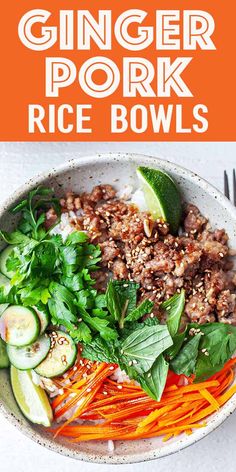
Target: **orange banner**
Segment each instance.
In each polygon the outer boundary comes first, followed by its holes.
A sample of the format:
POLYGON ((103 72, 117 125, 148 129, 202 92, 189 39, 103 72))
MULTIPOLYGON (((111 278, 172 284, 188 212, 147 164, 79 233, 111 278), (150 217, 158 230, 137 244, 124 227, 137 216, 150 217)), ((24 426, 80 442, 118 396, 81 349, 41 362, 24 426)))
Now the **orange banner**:
POLYGON ((1 9, 1 29, 2 61, 1 84, 1 116, 0 141, 224 141, 234 141, 236 137, 235 124, 235 110, 236 100, 234 71, 234 40, 236 5, 232 2, 221 2, 213 0, 165 0, 144 2, 140 0, 121 2, 87 0, 86 5, 81 1, 74 2, 39 0, 23 0, 16 2, 3 2, 1 9))

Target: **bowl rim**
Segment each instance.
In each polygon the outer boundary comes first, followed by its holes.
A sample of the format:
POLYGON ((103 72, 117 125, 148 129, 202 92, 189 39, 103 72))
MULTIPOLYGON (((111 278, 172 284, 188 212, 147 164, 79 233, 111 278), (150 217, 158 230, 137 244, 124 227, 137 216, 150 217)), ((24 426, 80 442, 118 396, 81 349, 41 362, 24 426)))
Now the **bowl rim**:
MULTIPOLYGON (((67 445, 55 443, 53 439, 43 438, 42 435, 29 424, 22 427, 16 415, 7 409, 0 399, 0 411, 6 419, 20 430, 23 434, 44 447, 48 449, 74 459, 93 463, 116 464, 127 464, 144 462, 167 456, 179 451, 195 443, 206 436, 224 422, 229 415, 236 409, 236 393, 213 417, 206 426, 195 431, 193 435, 181 437, 172 443, 164 445, 165 447, 143 453, 120 455, 111 454, 99 455, 99 453, 83 452, 78 452, 74 450, 67 445)), ((236 209, 232 204, 219 190, 195 173, 166 159, 143 154, 133 153, 116 152, 114 153, 100 153, 78 157, 66 161, 57 167, 43 172, 30 179, 22 185, 0 205, 0 216, 2 216, 22 194, 28 192, 35 186, 43 183, 46 179, 61 175, 72 168, 79 168, 89 164, 95 164, 99 161, 104 163, 108 163, 122 159, 126 163, 131 162, 140 165, 141 161, 145 161, 145 165, 149 165, 152 167, 161 167, 168 171, 176 173, 185 176, 187 180, 194 183, 218 201, 236 222, 236 209)))

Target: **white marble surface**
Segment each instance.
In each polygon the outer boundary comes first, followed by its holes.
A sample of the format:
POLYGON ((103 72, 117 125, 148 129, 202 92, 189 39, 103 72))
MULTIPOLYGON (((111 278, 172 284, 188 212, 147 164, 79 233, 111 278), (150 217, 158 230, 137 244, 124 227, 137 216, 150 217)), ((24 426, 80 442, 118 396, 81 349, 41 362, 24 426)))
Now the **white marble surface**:
MULTIPOLYGON (((236 143, 0 143, 0 174, 1 178, 0 191, 0 203, 10 193, 32 176, 42 171, 49 169, 73 157, 78 157, 83 154, 92 154, 96 152, 124 151, 137 152, 167 158, 196 172, 222 190, 223 186, 223 170, 227 169, 229 173, 236 164, 236 143)), ((100 472, 109 472, 111 469, 124 472, 150 472, 158 468, 159 472, 218 472, 234 472, 236 468, 236 412, 225 423, 209 436, 193 446, 173 456, 161 459, 156 462, 140 464, 117 466, 99 465, 100 472)), ((37 472, 46 471, 73 472, 81 469, 84 472, 96 472, 98 465, 83 463, 50 452, 26 438, 0 415, 0 472, 37 472)))

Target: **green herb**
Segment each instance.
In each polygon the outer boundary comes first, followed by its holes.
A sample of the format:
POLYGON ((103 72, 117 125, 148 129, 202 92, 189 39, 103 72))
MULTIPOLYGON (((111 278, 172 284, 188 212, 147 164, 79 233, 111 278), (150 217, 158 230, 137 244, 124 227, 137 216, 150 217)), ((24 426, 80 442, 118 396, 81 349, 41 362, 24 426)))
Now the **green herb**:
POLYGON ((161 399, 163 391, 165 387, 167 377, 169 368, 169 363, 165 360, 163 355, 161 354, 156 360, 153 364, 149 371, 145 372, 142 376, 139 377, 139 381, 144 391, 152 398, 157 401, 161 399))
POLYGON ((236 327, 231 325, 220 323, 209 323, 200 327, 204 335, 202 336, 200 346, 198 358, 196 364, 196 368, 195 372, 196 376, 196 381, 207 379, 223 368, 224 364, 232 357, 236 349, 236 327))
POLYGON ((130 312, 128 316, 126 316, 125 321, 131 322, 139 320, 142 317, 147 314, 151 313, 152 309, 153 309, 154 303, 151 301, 147 299, 146 299, 132 311, 130 312))
POLYGON ((137 291, 139 288, 139 284, 133 282, 127 281, 122 281, 110 280, 107 287, 106 296, 106 301, 107 307, 114 320, 118 322, 121 329, 124 328, 124 324, 127 322, 131 322, 136 321, 146 314, 148 314, 152 311, 154 303, 148 300, 144 300, 140 305, 136 307, 137 301, 137 291))
POLYGON ((34 306, 41 302, 48 308, 51 318, 51 323, 55 325, 62 325, 66 328, 76 341, 89 342, 97 332, 104 338, 108 340, 117 338, 117 331, 110 325, 111 317, 105 308, 105 296, 99 294, 92 288, 95 282, 91 277, 90 272, 96 269, 101 257, 100 248, 88 242, 88 236, 83 232, 72 232, 64 242, 60 235, 53 235, 45 229, 46 211, 50 208, 54 208, 57 216, 57 223, 60 216, 59 204, 48 189, 38 188, 29 194, 28 198, 19 203, 11 212, 15 213, 21 212, 21 216, 18 229, 10 233, 2 232, 1 236, 10 244, 14 246, 6 262, 7 268, 15 272, 11 282, 12 287, 7 295, 0 287, 0 299, 10 303, 16 303, 28 306, 34 306))
POLYGON ((205 380, 221 370, 226 362, 232 357, 236 349, 236 327, 227 324, 219 323, 209 323, 201 325, 193 324, 188 325, 187 329, 186 340, 177 354, 172 360, 170 364, 171 368, 178 374, 190 375, 194 373, 196 382, 205 380), (201 332, 197 334, 197 332, 200 328, 201 332), (190 334, 195 332, 195 335, 190 334))
POLYGON ((121 302, 118 291, 116 290, 114 282, 110 280, 107 287, 106 296, 106 304, 109 311, 112 316, 114 321, 119 321, 121 316, 122 308, 121 302))
POLYGON ((137 291, 139 287, 139 284, 132 282, 123 280, 125 281, 110 280, 107 288, 106 295, 106 299, 107 307, 116 322, 117 320, 121 328, 123 327, 125 318, 127 316, 133 311, 135 310, 137 301, 137 291))
POLYGON ((172 340, 166 325, 157 325, 155 326, 146 326, 141 329, 137 329, 132 332, 121 344, 121 351, 122 355, 126 358, 128 362, 135 363, 135 369, 138 369, 138 371, 145 372, 149 370, 154 362, 158 356, 172 345, 172 340))
POLYGON ((169 299, 162 303, 161 305, 161 309, 165 310, 167 313, 167 325, 171 336, 173 337, 178 333, 181 317, 184 309, 185 303, 185 290, 184 292, 183 288, 179 294, 177 293, 169 299))
MULTIPOLYGON (((83 356, 88 359, 92 361, 97 361, 111 363, 119 363, 119 359, 116 352, 116 347, 114 343, 112 342, 107 342, 99 336, 95 336, 92 341, 87 344, 83 346, 83 356)), ((117 345, 119 346, 118 342, 117 345)))
POLYGON ((168 348, 165 354, 166 354, 168 360, 171 360, 176 357, 180 350, 184 342, 186 336, 187 326, 184 331, 180 333, 178 333, 172 338, 173 342, 173 345, 168 348))
POLYGON ((25 234, 34 239, 39 240, 43 239, 47 233, 44 224, 46 220, 46 212, 49 208, 53 208, 57 216, 57 220, 55 224, 59 221, 61 211, 60 206, 58 199, 52 197, 52 190, 47 188, 42 187, 38 187, 29 193, 27 198, 23 200, 10 211, 14 214, 21 213, 21 218, 18 227, 21 233, 25 234))
POLYGON ((201 335, 197 334, 190 339, 185 343, 180 351, 175 358, 171 361, 170 366, 173 371, 178 374, 183 374, 189 376, 195 372, 196 363, 198 355, 198 351, 201 335))
POLYGON ((29 243, 30 242, 30 238, 29 238, 24 234, 21 232, 17 230, 10 233, 8 233, 4 231, 0 231, 0 235, 5 242, 10 245, 16 245, 20 244, 21 245, 25 245, 29 243))

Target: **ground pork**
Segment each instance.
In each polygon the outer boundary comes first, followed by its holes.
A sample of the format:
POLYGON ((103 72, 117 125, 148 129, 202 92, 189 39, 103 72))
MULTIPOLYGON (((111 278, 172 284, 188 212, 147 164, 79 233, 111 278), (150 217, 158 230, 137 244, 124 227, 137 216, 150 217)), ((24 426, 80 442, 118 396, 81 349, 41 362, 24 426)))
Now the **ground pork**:
MULTIPOLYGON (((109 185, 98 185, 91 192, 80 195, 67 194, 61 202, 63 212, 74 211, 77 215, 77 227, 87 231, 91 241, 100 245, 102 254, 101 269, 91 274, 96 280, 96 289, 104 291, 110 276, 120 280, 125 279, 134 280, 140 284, 139 296, 140 300, 148 298, 154 302, 154 313, 161 318, 160 303, 183 288, 186 292, 186 302, 184 319, 199 323, 203 323, 218 320, 223 322, 236 324, 236 276, 229 258, 228 237, 223 229, 212 230, 208 221, 200 212, 196 206, 188 204, 184 210, 182 228, 177 236, 170 233, 168 224, 160 219, 154 221, 148 212, 140 212, 135 205, 123 200, 116 198, 116 193, 113 187, 109 185)), ((54 216, 51 211, 47 216, 49 222, 54 216)))

